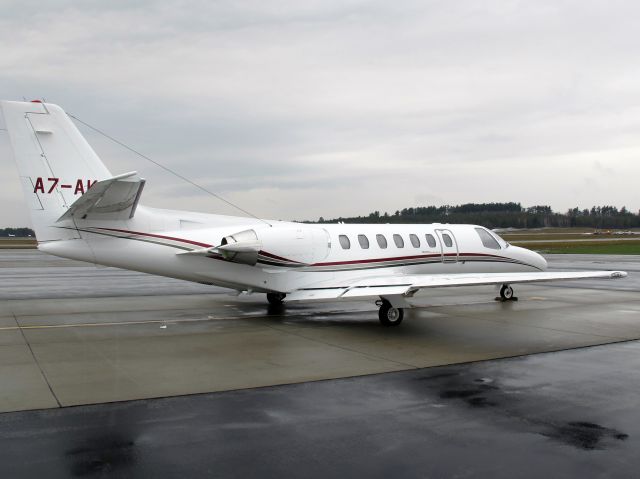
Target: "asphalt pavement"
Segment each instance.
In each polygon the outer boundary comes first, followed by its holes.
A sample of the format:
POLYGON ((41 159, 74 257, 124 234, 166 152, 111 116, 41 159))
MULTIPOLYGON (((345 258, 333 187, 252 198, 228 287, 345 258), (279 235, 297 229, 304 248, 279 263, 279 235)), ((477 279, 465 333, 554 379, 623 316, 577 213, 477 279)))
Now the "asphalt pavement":
POLYGON ((230 297, 226 290, 53 258, 34 251, 0 251, 0 412, 0 462, 0 477, 541 477, 632 477, 637 474, 640 382, 640 258, 626 256, 550 255, 551 270, 622 269, 631 273, 624 281, 588 281, 518 286, 518 302, 496 302, 492 288, 447 288, 419 294, 401 327, 389 329, 378 324, 375 305, 365 302, 293 304, 279 310, 266 306, 263 295, 230 297))

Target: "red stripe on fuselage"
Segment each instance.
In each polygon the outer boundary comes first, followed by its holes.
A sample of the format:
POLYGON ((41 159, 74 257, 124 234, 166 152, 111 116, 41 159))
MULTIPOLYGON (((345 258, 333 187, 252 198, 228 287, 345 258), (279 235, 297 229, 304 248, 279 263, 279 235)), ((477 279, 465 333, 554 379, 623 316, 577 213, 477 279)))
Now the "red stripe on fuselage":
MULTIPOLYGON (((442 256, 442 254, 438 253, 436 254, 418 255, 395 257, 354 260, 333 262, 317 263, 310 265, 313 266, 334 266, 338 265, 361 264, 379 262, 383 262, 403 260, 434 258, 438 258, 442 256)), ((464 256, 476 256, 489 257, 503 259, 511 259, 511 258, 488 254, 480 253, 447 253, 443 255, 447 257, 464 256)))
MULTIPOLYGON (((308 265, 317 267, 364 264, 381 263, 387 262, 419 259, 438 258, 444 256, 438 252, 434 254, 416 255, 381 258, 376 258, 356 260, 316 263, 308 265)), ((98 227, 95 229, 116 232, 139 236, 144 236, 185 243, 206 248, 212 247, 213 245, 186 239, 156 234, 133 231, 121 229, 98 227)), ((497 255, 481 253, 446 253, 443 255, 448 257, 461 256, 467 256, 495 258, 505 260, 512 260, 512 258, 505 257, 497 255)), ((270 253, 260 250, 259 254, 278 260, 292 263, 301 264, 300 262, 292 260, 270 253)), ((218 260, 223 258, 214 258, 218 260)))
POLYGON ((310 266, 334 266, 339 265, 362 264, 378 262, 383 262, 403 260, 420 259, 425 258, 436 257, 440 257, 440 254, 431 254, 429 255, 423 255, 403 256, 399 257, 379 258, 356 260, 343 261, 333 262, 315 263, 310 266))
POLYGON ((98 227, 97 229, 108 231, 118 232, 123 233, 134 235, 151 237, 163 239, 185 243, 207 248, 212 247, 213 245, 195 241, 186 239, 167 236, 155 234, 139 232, 120 229, 108 228, 102 228, 98 227))
POLYGON ((279 256, 271 253, 266 252, 262 250, 258 252, 260 253, 259 254, 270 258, 288 262, 302 264, 302 263, 279 256))

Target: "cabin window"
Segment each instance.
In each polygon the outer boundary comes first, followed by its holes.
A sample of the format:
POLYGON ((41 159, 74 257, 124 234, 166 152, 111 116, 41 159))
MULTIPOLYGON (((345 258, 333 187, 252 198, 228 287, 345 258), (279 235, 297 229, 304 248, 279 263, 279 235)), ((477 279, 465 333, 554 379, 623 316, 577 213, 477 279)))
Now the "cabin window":
POLYGON ((427 243, 430 248, 435 248, 437 243, 435 237, 431 234, 426 234, 425 236, 427 243))
POLYGON ((420 248, 420 241, 417 235, 414 234, 410 234, 410 240, 414 248, 420 248))
POLYGON ((349 238, 345 235, 339 235, 339 242, 343 249, 350 249, 350 242, 349 238))
POLYGON ((359 234, 358 237, 358 241, 362 249, 369 249, 369 242, 368 238, 364 235, 363 234, 359 234))
POLYGON ((444 233, 442 233, 442 239, 444 243, 447 247, 451 247, 453 246, 453 242, 451 238, 448 234, 444 233))
POLYGON ((385 236, 381 234, 377 234, 376 237, 377 242, 380 248, 382 249, 386 249, 388 245, 387 242, 387 241, 385 236))
POLYGON ((501 249, 500 245, 497 241, 489 232, 482 228, 475 228, 475 230, 479 236, 481 240, 483 245, 487 248, 496 250, 501 249))
POLYGON ((398 248, 403 248, 404 246, 404 241, 402 237, 398 234, 394 234, 393 237, 395 244, 398 248))

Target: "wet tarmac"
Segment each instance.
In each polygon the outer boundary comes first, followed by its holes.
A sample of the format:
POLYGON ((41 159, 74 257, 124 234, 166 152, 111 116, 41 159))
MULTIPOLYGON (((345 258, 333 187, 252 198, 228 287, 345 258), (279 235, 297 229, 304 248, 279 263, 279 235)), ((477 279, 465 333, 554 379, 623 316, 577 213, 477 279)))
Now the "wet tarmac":
POLYGON ((264 478, 297 477, 416 477, 636 477, 639 464, 640 416, 638 409, 640 374, 640 344, 636 341, 562 352, 345 379, 171 398, 4 414, 0 415, 0 477, 257 477, 264 478))
POLYGON ((422 294, 400 328, 380 327, 375 306, 367 302, 292 304, 282 311, 267 307, 263 295, 229 297, 225 290, 48 257, 36 251, 0 251, 0 411, 22 411, 0 414, 0 477, 268 477, 293 476, 504 477, 575 476, 629 477, 640 463, 636 456, 639 419, 636 411, 640 388, 640 257, 551 255, 551 269, 621 269, 631 272, 625 280, 573 282, 517 287, 518 302, 496 303, 493 288, 447 288, 422 294))

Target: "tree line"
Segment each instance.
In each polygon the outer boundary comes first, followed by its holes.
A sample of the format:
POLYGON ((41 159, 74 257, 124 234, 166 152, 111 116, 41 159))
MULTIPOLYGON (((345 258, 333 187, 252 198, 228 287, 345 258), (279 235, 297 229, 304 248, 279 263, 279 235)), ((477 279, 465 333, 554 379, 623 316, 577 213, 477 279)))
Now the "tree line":
POLYGON ((524 207, 519 203, 510 202, 506 203, 470 203, 459 205, 429 206, 405 208, 391 213, 375 211, 366 216, 342 217, 327 220, 320 216, 318 223, 463 223, 476 224, 491 228, 583 227, 603 229, 640 227, 640 215, 632 213, 624 206, 619 209, 614 206, 594 206, 590 209, 573 208, 564 213, 554 212, 550 206, 542 205, 524 207))
MULTIPOLYGON (((550 206, 542 205, 524 207, 519 203, 510 202, 506 203, 468 203, 460 205, 429 206, 404 208, 391 213, 375 211, 366 216, 342 217, 331 219, 320 218, 316 221, 305 221, 309 223, 460 223, 476 224, 491 228, 577 227, 607 229, 617 228, 624 229, 640 227, 640 215, 628 211, 626 207, 618 208, 614 206, 594 206, 588 209, 573 208, 564 213, 554 212, 550 206)), ((22 228, 0 228, 0 237, 36 237, 32 229, 24 227, 22 228)))
POLYGON ((32 229, 25 227, 20 228, 0 228, 0 237, 9 237, 13 236, 18 237, 35 237, 35 233, 32 229))

